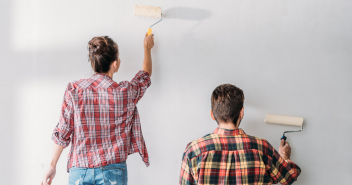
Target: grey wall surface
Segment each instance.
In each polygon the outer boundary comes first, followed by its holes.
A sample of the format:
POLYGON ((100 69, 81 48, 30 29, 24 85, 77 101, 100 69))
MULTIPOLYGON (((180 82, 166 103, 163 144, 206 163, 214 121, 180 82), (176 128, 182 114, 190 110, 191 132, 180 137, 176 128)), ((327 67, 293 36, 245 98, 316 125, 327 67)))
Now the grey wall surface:
MULTIPOLYGON (((151 166, 147 168, 137 153, 127 159, 130 185, 178 184, 182 155, 187 143, 213 131, 218 126, 210 117, 210 98, 213 88, 224 83, 232 83, 243 89, 245 94, 245 116, 241 126, 247 134, 267 139, 277 149, 283 131, 296 129, 295 127, 266 124, 263 120, 266 113, 304 117, 305 132, 287 135, 292 148, 292 160, 301 167, 302 173, 295 185, 326 185, 335 184, 346 185, 351 183, 352 173, 351 123, 352 117, 352 22, 352 1, 348 0, 176 0, 172 1, 162 0, 99 0, 52 1, 42 0, 0 0, 0 54, 1 58, 0 125, 0 184, 15 185, 19 184, 38 185, 48 165, 52 152, 51 134, 58 121, 64 91, 68 82, 87 77, 93 74, 87 59, 87 42, 94 36, 108 35, 118 43, 122 62, 120 70, 114 77, 115 81, 129 80, 142 68, 143 52, 143 38, 146 31, 158 19, 132 16, 134 3, 162 7, 164 19, 152 29, 155 35, 155 46, 153 50, 153 68, 152 85, 138 105, 142 123, 142 127, 150 157, 151 166)), ((67 184, 66 164, 68 149, 65 149, 58 164, 57 173, 53 184, 67 184)))

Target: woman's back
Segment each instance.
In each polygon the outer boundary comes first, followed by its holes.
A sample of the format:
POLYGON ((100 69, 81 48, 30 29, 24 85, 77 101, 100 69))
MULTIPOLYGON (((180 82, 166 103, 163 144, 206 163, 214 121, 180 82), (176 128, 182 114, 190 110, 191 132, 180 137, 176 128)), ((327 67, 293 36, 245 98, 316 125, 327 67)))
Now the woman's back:
POLYGON ((148 73, 140 70, 131 82, 125 81, 117 83, 107 76, 102 74, 95 74, 90 78, 76 81, 69 84, 65 92, 64 101, 62 108, 62 114, 59 122, 53 134, 54 141, 66 147, 70 142, 71 131, 73 133, 72 143, 70 151, 67 170, 74 166, 79 167, 93 168, 126 161, 128 155, 139 150, 144 162, 148 165, 148 156, 141 130, 138 112, 136 105, 150 85, 150 79, 148 73))

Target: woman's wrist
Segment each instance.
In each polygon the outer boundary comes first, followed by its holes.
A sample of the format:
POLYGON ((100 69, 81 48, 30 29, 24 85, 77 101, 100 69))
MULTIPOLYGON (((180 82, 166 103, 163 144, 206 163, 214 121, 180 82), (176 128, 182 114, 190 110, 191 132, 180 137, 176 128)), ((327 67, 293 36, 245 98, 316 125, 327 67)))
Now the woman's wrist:
POLYGON ((53 161, 50 162, 50 167, 52 168, 56 168, 57 162, 53 161))
POLYGON ((146 52, 151 52, 151 48, 148 48, 146 45, 144 48, 145 53, 146 52))

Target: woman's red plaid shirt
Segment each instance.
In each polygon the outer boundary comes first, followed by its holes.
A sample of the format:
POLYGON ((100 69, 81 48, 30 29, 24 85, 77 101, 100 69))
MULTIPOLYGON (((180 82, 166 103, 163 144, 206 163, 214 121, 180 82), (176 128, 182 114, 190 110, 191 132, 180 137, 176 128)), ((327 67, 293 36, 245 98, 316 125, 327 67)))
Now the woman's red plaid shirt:
POLYGON ((76 81, 69 84, 65 92, 63 104, 59 122, 53 132, 52 138, 55 143, 66 148, 72 140, 71 147, 68 158, 67 170, 74 166, 78 167, 93 168, 115 163, 119 163, 125 161, 128 155, 138 151, 147 166, 149 165, 149 160, 147 151, 141 129, 141 125, 138 112, 136 105, 142 97, 151 83, 148 72, 139 71, 131 82, 125 81, 117 83, 107 76, 100 74, 96 74, 89 78, 76 81))

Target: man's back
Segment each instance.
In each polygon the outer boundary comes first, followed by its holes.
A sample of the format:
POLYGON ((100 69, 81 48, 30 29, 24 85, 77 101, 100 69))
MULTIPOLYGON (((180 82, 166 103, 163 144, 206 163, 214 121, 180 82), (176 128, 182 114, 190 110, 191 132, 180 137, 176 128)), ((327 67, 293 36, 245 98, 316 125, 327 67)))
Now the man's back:
POLYGON ((242 129, 229 130, 217 128, 214 132, 203 137, 188 144, 184 153, 180 177, 180 185, 190 185, 194 184, 203 185, 209 185, 213 184, 222 185, 229 185, 233 184, 240 185, 269 184, 280 182, 282 184, 292 184, 297 178, 301 171, 296 164, 289 160, 285 161, 273 147, 266 140, 247 135, 242 129))

